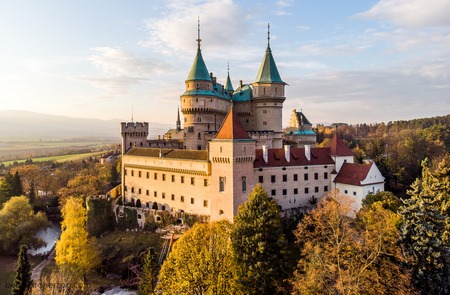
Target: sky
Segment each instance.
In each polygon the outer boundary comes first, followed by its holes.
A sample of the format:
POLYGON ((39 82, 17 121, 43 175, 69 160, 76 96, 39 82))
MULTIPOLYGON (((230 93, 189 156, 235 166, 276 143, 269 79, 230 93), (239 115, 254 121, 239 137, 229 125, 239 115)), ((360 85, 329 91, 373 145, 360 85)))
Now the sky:
POLYGON ((185 82, 196 53, 197 23, 199 17, 201 26, 201 49, 208 70, 214 73, 219 83, 225 84, 228 63, 233 87, 237 87, 241 79, 245 84, 254 82, 267 45, 267 24, 270 23, 270 46, 282 79, 287 83, 283 115, 283 126, 287 126, 292 109, 302 110, 313 124, 324 122, 370 123, 412 119, 450 114, 450 0, 272 0, 262 1, 234 0, 114 0, 40 1, 0 0, 0 110, 23 110, 55 115, 88 118, 132 120, 166 123, 174 126, 181 93, 185 90, 185 82))

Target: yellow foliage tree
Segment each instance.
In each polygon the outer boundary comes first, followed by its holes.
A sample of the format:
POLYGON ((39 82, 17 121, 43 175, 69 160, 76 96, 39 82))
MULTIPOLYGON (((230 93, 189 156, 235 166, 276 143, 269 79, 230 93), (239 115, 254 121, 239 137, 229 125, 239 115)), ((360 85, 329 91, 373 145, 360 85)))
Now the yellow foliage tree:
POLYGON ((56 245, 56 255, 55 259, 58 266, 63 268, 67 268, 75 273, 83 276, 89 271, 97 266, 100 262, 99 251, 97 247, 95 238, 89 238, 86 228, 86 220, 87 210, 83 206, 83 200, 80 198, 69 197, 62 209, 63 222, 62 220, 62 231, 60 239, 56 245))

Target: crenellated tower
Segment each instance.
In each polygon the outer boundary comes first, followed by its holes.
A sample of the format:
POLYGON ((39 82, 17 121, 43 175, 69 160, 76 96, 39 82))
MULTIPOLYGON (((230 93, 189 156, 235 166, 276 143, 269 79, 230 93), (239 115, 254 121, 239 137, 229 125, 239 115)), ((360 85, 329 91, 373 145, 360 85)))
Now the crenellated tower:
POLYGON ((253 105, 255 125, 255 129, 258 131, 273 131, 274 136, 273 141, 273 148, 282 148, 282 113, 283 103, 285 100, 285 87, 286 83, 282 80, 273 57, 270 46, 270 26, 268 26, 267 48, 258 73, 254 83, 252 84, 253 88, 253 105))
POLYGON ((212 73, 209 74, 201 53, 200 24, 198 24, 197 53, 187 79, 185 82, 186 90, 181 96, 181 109, 185 119, 184 126, 184 134, 185 132, 184 145, 184 149, 201 150, 207 149, 207 143, 217 131, 227 112, 231 103, 231 96, 229 92, 225 90, 224 86, 218 83, 212 73))

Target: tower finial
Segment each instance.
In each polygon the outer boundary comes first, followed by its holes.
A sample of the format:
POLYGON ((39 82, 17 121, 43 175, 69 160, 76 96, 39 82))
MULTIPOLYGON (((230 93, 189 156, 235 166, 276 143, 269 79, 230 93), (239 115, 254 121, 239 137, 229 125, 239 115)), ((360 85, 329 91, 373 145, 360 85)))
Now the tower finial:
POLYGON ((196 41, 197 41, 198 45, 198 49, 200 49, 200 42, 202 41, 200 37, 200 20, 198 16, 198 37, 196 41))
POLYGON ((268 43, 268 48, 270 48, 270 23, 268 23, 268 33, 267 37, 268 43))
POLYGON ((131 117, 131 122, 134 122, 134 110, 133 105, 132 103, 131 117))
POLYGON ((229 62, 227 62, 227 71, 229 75, 229 62))

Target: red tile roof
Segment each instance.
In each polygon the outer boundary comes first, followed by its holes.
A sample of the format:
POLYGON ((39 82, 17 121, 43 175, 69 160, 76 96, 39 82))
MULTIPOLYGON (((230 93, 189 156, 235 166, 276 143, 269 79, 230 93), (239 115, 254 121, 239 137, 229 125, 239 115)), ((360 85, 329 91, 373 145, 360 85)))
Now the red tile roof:
POLYGON ((160 153, 163 158, 179 159, 190 160, 195 160, 208 161, 208 151, 204 150, 192 150, 172 149, 162 148, 164 149, 154 148, 146 148, 134 147, 126 153, 126 155, 148 157, 159 157, 160 153))
POLYGON ((217 134, 213 139, 231 140, 242 139, 251 139, 251 138, 242 126, 237 115, 233 110, 233 107, 231 107, 228 113, 217 134))
POLYGON ((353 185, 357 186, 361 186, 361 182, 366 178, 373 164, 374 163, 366 164, 344 163, 341 168, 334 181, 334 182, 339 183, 353 185))
POLYGON ((262 149, 256 149, 255 154, 254 168, 273 167, 287 166, 291 166, 324 165, 331 165, 335 163, 329 154, 329 148, 311 148, 311 154, 310 161, 308 161, 305 155, 305 148, 290 148, 290 162, 286 161, 284 148, 278 148, 276 149, 268 149, 268 162, 266 163, 264 162, 263 153, 262 149))
POLYGON ((330 155, 335 156, 354 156, 354 154, 352 150, 344 143, 338 133, 336 133, 331 140, 330 151, 330 155))

